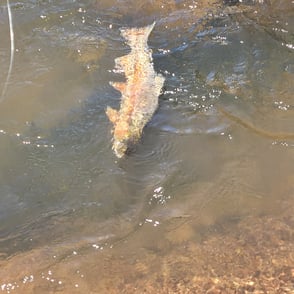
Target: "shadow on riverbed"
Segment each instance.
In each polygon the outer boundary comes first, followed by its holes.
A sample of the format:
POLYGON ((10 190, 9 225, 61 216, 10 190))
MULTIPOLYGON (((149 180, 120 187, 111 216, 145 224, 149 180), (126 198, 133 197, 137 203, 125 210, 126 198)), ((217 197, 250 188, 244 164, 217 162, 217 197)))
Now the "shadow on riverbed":
POLYGON ((293 194, 288 201, 280 201, 284 211, 278 213, 272 212, 270 216, 251 216, 223 219, 205 228, 192 221, 195 216, 188 215, 176 218, 172 221, 160 227, 156 232, 152 229, 154 223, 146 222, 139 232, 118 243, 99 245, 95 244, 72 251, 73 246, 53 246, 33 249, 32 251, 14 256, 5 261, 0 262, 1 287, 4 292, 15 290, 20 293, 248 293, 267 293, 271 290, 275 293, 293 293, 294 287, 294 241, 293 194))

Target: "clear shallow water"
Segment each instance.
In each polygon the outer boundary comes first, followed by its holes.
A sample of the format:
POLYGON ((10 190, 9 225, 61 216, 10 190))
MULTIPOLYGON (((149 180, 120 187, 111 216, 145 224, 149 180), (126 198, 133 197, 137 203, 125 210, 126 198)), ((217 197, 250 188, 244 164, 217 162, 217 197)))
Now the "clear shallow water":
MULTIPOLYGON (((109 250, 130 240, 128 245, 119 247, 118 252, 124 252, 130 246, 139 257, 141 248, 152 248, 166 237, 176 247, 179 238, 169 226, 175 224, 176 228, 188 219, 196 229, 193 238, 213 224, 229 219, 240 219, 249 215, 278 214, 283 210, 282 202, 293 204, 294 117, 293 110, 293 17, 286 1, 277 1, 271 7, 263 6, 226 7, 221 9, 206 2, 196 4, 180 1, 148 5, 143 1, 137 1, 136 6, 130 1, 124 4, 116 1, 52 1, 48 3, 44 1, 11 2, 14 23, 16 50, 12 74, 6 94, 0 106, 0 255, 8 277, 0 280, 1 286, 15 278, 8 268, 21 267, 15 279, 28 274, 26 265, 20 266, 30 255, 38 259, 34 270, 40 275, 50 259, 58 255, 57 265, 66 272, 68 265, 62 258, 73 252, 84 252, 87 261, 98 247, 109 250), (119 27, 146 25, 155 20, 157 24, 150 38, 149 45, 153 49, 155 68, 166 77, 165 92, 160 98, 159 109, 145 130, 142 140, 132 154, 118 162, 111 150, 111 126, 104 113, 107 104, 118 108, 120 96, 108 83, 121 78, 112 71, 115 57, 127 54, 128 49, 119 34, 119 27), (17 260, 10 263, 12 255, 17 260)), ((9 33, 6 6, 1 3, 0 87, 4 86, 9 63, 9 33)))

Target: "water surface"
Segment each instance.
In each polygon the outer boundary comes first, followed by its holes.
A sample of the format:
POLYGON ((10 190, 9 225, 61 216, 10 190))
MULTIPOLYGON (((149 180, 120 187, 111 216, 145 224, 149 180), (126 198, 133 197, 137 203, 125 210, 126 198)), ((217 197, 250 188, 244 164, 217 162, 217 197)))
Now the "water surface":
MULTIPOLYGON (((251 3, 240 5, 213 4, 208 1, 125 1, 33 1, 11 1, 15 39, 15 59, 7 90, 0 104, 0 246, 0 290, 5 291, 47 293, 57 291, 107 292, 134 283, 143 276, 146 281, 153 279, 151 267, 160 259, 162 267, 157 272, 172 275, 162 257, 175 252, 182 246, 198 246, 207 235, 219 232, 219 242, 229 236, 227 231, 218 229, 228 223, 233 225, 254 217, 253 223, 259 224, 261 217, 278 218, 287 211, 284 207, 293 207, 294 172, 293 27, 292 3, 276 0, 272 5, 251 3), (147 25, 155 21, 156 25, 148 43, 153 50, 155 69, 166 77, 164 92, 160 97, 158 110, 144 130, 143 138, 134 151, 123 160, 117 160, 111 149, 111 125, 105 114, 106 106, 119 107, 120 95, 108 83, 123 78, 113 71, 115 57, 127 54, 129 49, 120 35, 119 28, 147 25), (128 274, 124 279, 119 276, 124 267, 128 274), (112 256, 125 256, 124 264, 112 256), (52 266, 58 273, 53 279, 52 266)), ((4 87, 10 59, 10 42, 6 2, 0 5, 0 91, 4 87)), ((126 288, 126 293, 132 293, 136 290, 126 288)))

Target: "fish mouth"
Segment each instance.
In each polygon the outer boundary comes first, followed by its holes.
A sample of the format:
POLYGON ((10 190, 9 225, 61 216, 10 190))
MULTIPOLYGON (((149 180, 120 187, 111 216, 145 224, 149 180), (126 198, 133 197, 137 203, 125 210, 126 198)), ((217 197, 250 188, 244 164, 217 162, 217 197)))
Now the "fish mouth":
POLYGON ((126 156, 126 155, 130 155, 135 149, 135 147, 137 140, 124 140, 122 141, 114 140, 112 148, 115 154, 118 158, 122 158, 126 156))
POLYGON ((128 145, 127 142, 118 141, 114 141, 112 150, 113 148, 115 155, 119 158, 123 158, 126 153, 128 149, 128 145))

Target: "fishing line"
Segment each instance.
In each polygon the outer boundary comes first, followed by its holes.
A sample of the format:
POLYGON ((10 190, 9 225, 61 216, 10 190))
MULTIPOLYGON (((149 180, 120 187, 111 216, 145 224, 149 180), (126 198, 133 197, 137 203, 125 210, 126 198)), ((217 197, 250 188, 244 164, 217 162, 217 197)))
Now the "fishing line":
POLYGON ((15 49, 14 42, 14 33, 13 28, 12 15, 11 11, 10 4, 9 0, 7 0, 7 5, 8 15, 10 34, 10 62, 8 72, 4 86, 2 92, 0 100, 1 103, 4 99, 4 96, 6 92, 10 78, 12 70, 14 58, 14 53, 15 49))

